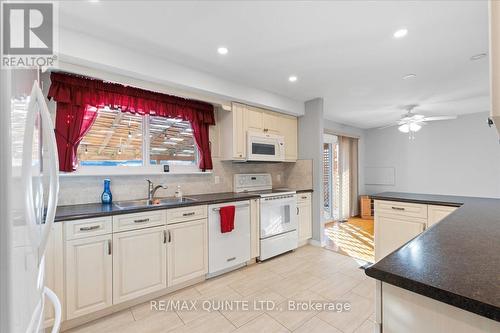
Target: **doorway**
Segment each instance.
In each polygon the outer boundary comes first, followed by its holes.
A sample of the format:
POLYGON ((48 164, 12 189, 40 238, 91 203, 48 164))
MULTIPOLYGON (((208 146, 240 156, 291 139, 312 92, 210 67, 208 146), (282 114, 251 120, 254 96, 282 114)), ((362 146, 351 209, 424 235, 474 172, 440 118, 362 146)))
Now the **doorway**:
POLYGON ((324 134, 323 153, 323 211, 325 248, 368 262, 374 262, 373 220, 364 220, 359 217, 358 172, 358 139, 339 135, 324 134))

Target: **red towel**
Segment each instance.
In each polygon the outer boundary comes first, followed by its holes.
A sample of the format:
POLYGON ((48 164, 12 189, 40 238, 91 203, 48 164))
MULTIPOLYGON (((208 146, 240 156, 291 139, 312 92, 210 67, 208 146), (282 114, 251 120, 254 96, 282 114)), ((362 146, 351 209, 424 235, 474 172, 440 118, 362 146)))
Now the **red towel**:
POLYGON ((234 228, 235 206, 227 206, 223 207, 220 207, 219 214, 220 212, 221 229, 221 233, 224 233, 231 232, 234 228))

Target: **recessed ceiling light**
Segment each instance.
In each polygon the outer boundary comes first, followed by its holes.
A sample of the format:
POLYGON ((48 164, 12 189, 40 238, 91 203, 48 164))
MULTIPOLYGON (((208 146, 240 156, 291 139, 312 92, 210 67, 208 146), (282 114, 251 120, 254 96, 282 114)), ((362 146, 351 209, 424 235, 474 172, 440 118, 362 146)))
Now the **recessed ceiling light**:
POLYGON ((410 78, 414 78, 418 75, 414 74, 410 73, 412 74, 407 74, 402 77, 403 80, 412 79, 410 78))
POLYGON ((222 55, 224 55, 228 53, 228 48, 224 47, 219 47, 217 50, 218 53, 222 55))
POLYGON ((475 61, 475 60, 479 60, 487 56, 487 54, 485 53, 482 53, 474 55, 470 58, 470 60, 475 61))
POLYGON ((288 80, 291 82, 296 82, 298 80, 297 76, 291 75, 293 76, 289 76, 288 80))
POLYGON ((89 2, 93 3, 97 3, 101 0, 89 0, 89 2))
POLYGON ((401 38, 406 36, 408 32, 409 31, 405 28, 403 28, 398 30, 393 34, 394 38, 401 38))

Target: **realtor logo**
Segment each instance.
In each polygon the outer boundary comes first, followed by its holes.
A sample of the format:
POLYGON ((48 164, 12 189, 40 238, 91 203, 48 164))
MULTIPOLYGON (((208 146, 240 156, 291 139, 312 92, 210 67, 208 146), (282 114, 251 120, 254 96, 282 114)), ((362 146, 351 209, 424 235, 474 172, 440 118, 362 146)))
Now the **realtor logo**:
POLYGON ((48 66, 54 66, 57 58, 55 55, 55 4, 51 2, 17 2, 2 2, 2 67, 6 68, 48 66))

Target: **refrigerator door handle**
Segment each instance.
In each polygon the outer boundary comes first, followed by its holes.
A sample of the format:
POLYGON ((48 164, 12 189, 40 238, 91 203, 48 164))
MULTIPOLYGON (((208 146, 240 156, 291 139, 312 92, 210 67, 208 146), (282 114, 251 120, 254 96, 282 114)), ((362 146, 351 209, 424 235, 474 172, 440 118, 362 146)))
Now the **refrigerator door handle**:
POLYGON ((44 226, 42 228, 42 233, 38 247, 38 257, 40 263, 45 251, 54 220, 57 203, 59 187, 58 170, 58 157, 53 124, 42 92, 35 80, 31 93, 26 122, 26 128, 30 129, 25 132, 23 148, 22 176, 24 184, 25 200, 25 213, 28 221, 35 221, 35 206, 33 201, 31 169, 32 167, 32 146, 35 123, 36 106, 39 105, 42 128, 42 139, 48 153, 49 192, 47 209, 44 226))
POLYGON ((43 138, 48 152, 49 176, 49 192, 46 217, 39 249, 39 257, 41 258, 45 253, 48 240, 54 222, 57 205, 59 188, 58 165, 58 156, 57 145, 55 137, 53 122, 42 92, 36 81, 34 87, 39 104, 41 109, 42 129, 43 138))
POLYGON ((44 294, 51 302, 54 308, 54 322, 52 328, 52 333, 58 333, 60 329, 60 327, 62 316, 62 309, 60 301, 57 296, 50 288, 46 287, 44 287, 44 294))

